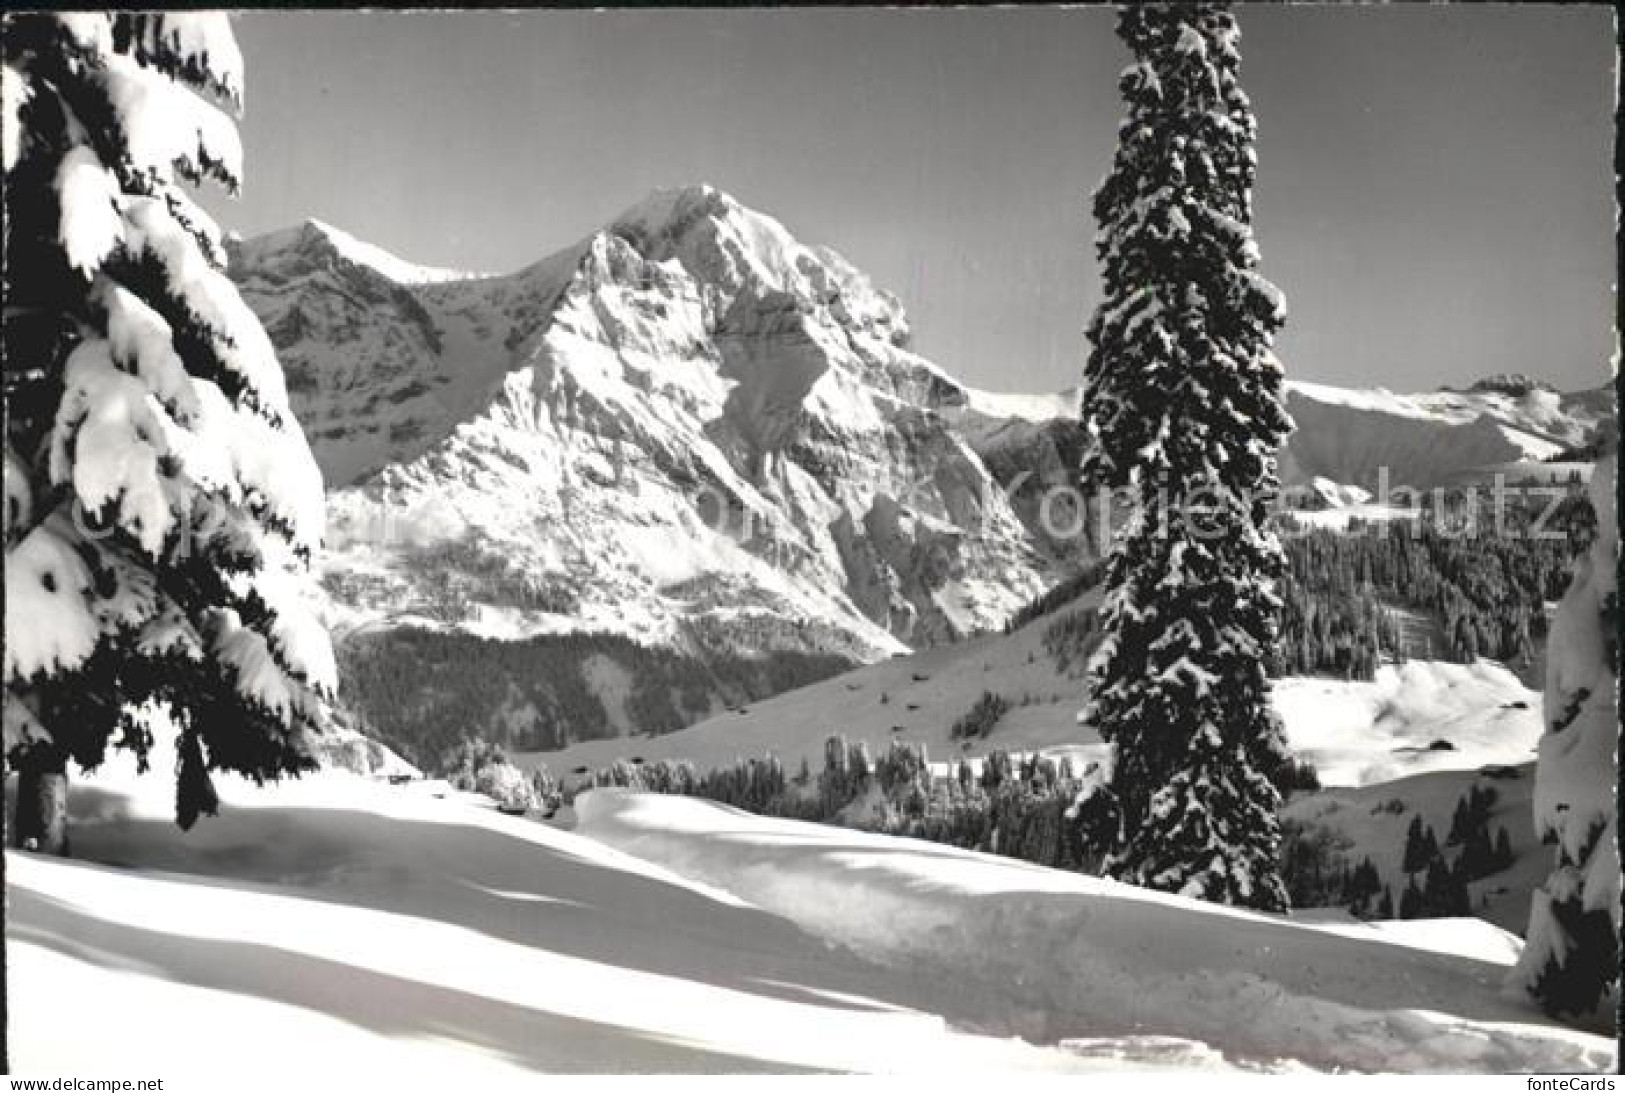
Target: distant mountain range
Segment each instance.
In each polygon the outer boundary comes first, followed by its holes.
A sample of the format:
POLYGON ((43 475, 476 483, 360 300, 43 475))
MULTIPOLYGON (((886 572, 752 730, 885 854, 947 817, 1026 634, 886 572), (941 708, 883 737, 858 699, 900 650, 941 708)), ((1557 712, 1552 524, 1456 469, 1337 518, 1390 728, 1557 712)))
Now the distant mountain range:
MULTIPOLYGON (((1379 490, 1385 468, 1389 485, 1425 489, 1456 485, 1483 472, 1501 470, 1513 481, 1521 470, 1534 474, 1533 465, 1571 458, 1588 462, 1595 456, 1587 451, 1602 428, 1612 428, 1614 415, 1612 385, 1566 394, 1523 376, 1501 376, 1482 381, 1463 391, 1450 390, 1402 395, 1382 389, 1355 389, 1288 380, 1287 403, 1296 428, 1280 456, 1281 481, 1305 503, 1346 504, 1379 490)), ((990 411, 1001 403, 983 398, 983 412, 971 415, 966 434, 992 467, 1039 466, 1055 452, 1072 453, 1081 448, 1083 427, 1069 416, 1078 401, 1074 391, 1051 400, 1066 408, 1046 417, 1038 412, 1044 401, 1012 402, 1002 416, 990 411)))
MULTIPOLYGON (((779 222, 706 185, 658 192, 573 246, 507 276, 474 275, 418 267, 317 220, 231 246, 231 274, 279 349, 291 396, 329 485, 329 528, 321 571, 329 621, 364 695, 351 694, 358 720, 389 739, 391 719, 440 720, 435 737, 467 731, 533 747, 635 731, 663 731, 848 666, 1002 627, 1021 606, 1096 557, 1088 519, 1076 537, 1045 529, 1044 486, 1073 484, 1082 438, 1074 393, 1004 396, 967 387, 912 350, 903 306, 831 249, 799 243, 779 222), (472 671, 481 695, 430 693, 430 682, 472 671)), ((1550 457, 1586 441, 1609 404, 1506 381, 1481 390, 1406 397, 1294 383, 1290 407, 1301 428, 1282 457, 1288 481, 1370 488, 1381 463, 1422 485, 1470 467, 1550 457)))

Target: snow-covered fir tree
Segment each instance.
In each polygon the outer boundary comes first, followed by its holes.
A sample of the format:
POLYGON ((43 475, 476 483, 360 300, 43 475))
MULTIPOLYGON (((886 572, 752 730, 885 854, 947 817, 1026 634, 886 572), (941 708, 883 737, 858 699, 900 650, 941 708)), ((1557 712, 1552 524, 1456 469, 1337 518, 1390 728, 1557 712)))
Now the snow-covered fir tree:
POLYGON ((145 762, 155 716, 177 728, 177 818, 184 827, 215 805, 208 771, 232 770, 260 779, 305 769, 336 680, 329 639, 303 601, 305 569, 324 523, 322 479, 288 404, 282 373, 269 340, 226 276, 220 232, 184 187, 207 182, 238 190, 242 156, 233 116, 242 102, 242 58, 223 14, 7 15, 3 26, 5 500, 5 752, 21 776, 17 836, 45 850, 62 850, 66 763, 96 767, 110 746, 131 749, 145 762))
POLYGON ((1250 229, 1256 122, 1237 78, 1239 30, 1223 4, 1125 6, 1117 28, 1135 58, 1119 81, 1127 106, 1114 165, 1093 198, 1105 298, 1090 323, 1083 414, 1088 436, 1084 473, 1096 485, 1127 491, 1130 512, 1112 544, 1102 616, 1105 637, 1091 666, 1090 721, 1114 747, 1113 794, 1119 834, 1106 870, 1136 884, 1231 904, 1279 910, 1287 903, 1280 875, 1279 793, 1270 779, 1287 757, 1282 728, 1270 705, 1266 661, 1272 656, 1280 604, 1272 585, 1284 567, 1280 544, 1265 526, 1277 482, 1276 451, 1290 428, 1282 397, 1283 374, 1270 345, 1286 314, 1281 294, 1256 271, 1260 257, 1250 229))
POLYGON ((1546 731, 1539 745, 1533 806, 1538 836, 1555 843, 1555 869, 1533 894, 1526 944, 1511 978, 1514 985, 1531 993, 1550 1013, 1583 1016, 1594 1010, 1619 973, 1618 937, 1621 924, 1621 877, 1617 838, 1617 642, 1618 626, 1616 490, 1617 456, 1600 460, 1589 487, 1599 530, 1590 550, 1577 561, 1574 576, 1549 633, 1544 711, 1546 731))

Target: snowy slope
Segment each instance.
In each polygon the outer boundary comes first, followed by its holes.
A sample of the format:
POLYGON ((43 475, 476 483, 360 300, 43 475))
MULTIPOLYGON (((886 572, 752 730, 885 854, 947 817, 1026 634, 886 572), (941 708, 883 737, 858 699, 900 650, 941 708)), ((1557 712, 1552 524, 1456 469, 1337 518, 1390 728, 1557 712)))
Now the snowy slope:
MULTIPOLYGON (((1083 668, 1093 641, 1064 638, 1099 600, 1093 592, 1008 634, 987 635, 868 666, 712 717, 679 732, 655 737, 586 741, 562 750, 520 755, 522 765, 544 764, 556 775, 606 766, 619 758, 688 759, 702 770, 773 752, 793 771, 802 756, 819 769, 826 737, 839 734, 881 750, 891 740, 923 744, 934 761, 1001 748, 1011 752, 1066 750, 1085 761, 1105 754, 1097 732, 1076 720, 1083 703, 1083 668), (1013 707, 987 737, 966 747, 950 738, 950 728, 987 691, 1002 695, 1013 707)), ((1499 663, 1483 660, 1471 666, 1421 660, 1381 667, 1372 682, 1295 677, 1277 681, 1273 695, 1294 750, 1314 764, 1326 785, 1368 785, 1433 770, 1475 771, 1484 766, 1528 762, 1541 733, 1540 696, 1499 663), (1430 750, 1436 739, 1450 742, 1451 750, 1430 750)))
POLYGON ((388 747, 345 724, 335 723, 327 726, 319 739, 315 741, 314 751, 317 761, 323 769, 343 771, 380 778, 400 777, 407 778, 421 778, 423 773, 388 747))
POLYGON ((1516 952, 1518 941, 1482 923, 1454 922, 1452 936, 1441 936, 1436 922, 1419 931, 1406 924, 1324 926, 1229 909, 1089 877, 926 843, 754 816, 699 800, 599 790, 578 800, 579 829, 601 841, 725 890, 884 965, 948 973, 998 1033, 1088 1047, 1158 1036, 1205 1046, 1234 1064, 1374 1071, 1492 1071, 1598 1069, 1613 1063, 1613 1041, 1547 1024, 1530 1007, 1499 997, 1500 979, 1516 952))
POLYGON ((1274 703, 1284 718, 1294 750, 1314 763, 1326 785, 1374 785, 1419 772, 1438 770, 1476 770, 1486 765, 1515 765, 1531 761, 1541 732, 1539 693, 1526 688, 1510 670, 1496 662, 1481 659, 1470 666, 1421 660, 1379 667, 1373 681, 1347 681, 1297 676, 1277 682, 1274 703), (1436 740, 1450 744, 1450 749, 1431 750, 1436 740))
POLYGON ((583 798, 580 833, 499 815, 485 802, 430 782, 401 787, 338 772, 258 790, 237 779, 220 779, 224 812, 183 835, 171 822, 170 782, 114 762, 70 792, 75 861, 7 852, 9 977, 11 1058, 18 1074, 143 1070, 217 1076, 259 1059, 250 1081, 274 1074, 265 1044, 298 1045, 292 1057, 334 1080, 513 1080, 538 1072, 791 1072, 811 1070, 958 1073, 1203 1067, 1563 1070, 1606 1066, 1611 1043, 1551 1026, 1494 993, 1517 941, 1465 924, 1443 937, 1396 924, 1347 936, 1351 927, 1302 927, 941 847, 758 819, 698 802, 600 793, 583 798))
POLYGON ((1557 392, 1536 388, 1518 397, 1491 390, 1395 395, 1384 390, 1358 391, 1293 381, 1288 386, 1288 408, 1297 427, 1283 454, 1282 478, 1289 486, 1322 478, 1375 491, 1382 485, 1382 469, 1387 468, 1388 484, 1427 487, 1446 484, 1464 473, 1487 465, 1549 458, 1586 439, 1598 418, 1579 405, 1565 405, 1557 392))
POLYGON ((1092 590, 1077 602, 1008 634, 985 635, 864 666, 842 675, 721 713, 679 732, 651 737, 581 742, 561 751, 516 755, 521 765, 544 763, 557 775, 582 767, 597 768, 624 757, 691 759, 701 770, 730 763, 741 757, 775 753, 793 770, 803 755, 818 769, 826 737, 839 733, 880 750, 892 739, 923 744, 937 762, 961 754, 960 744, 949 740, 950 727, 986 690, 1003 695, 1014 705, 987 739, 968 750, 978 756, 991 747, 1022 750, 1081 744, 1099 746, 1097 733, 1076 724, 1082 693, 1083 650, 1077 649, 1058 663, 1045 646, 1045 632, 1057 619, 1091 611, 1099 596, 1092 590))
POLYGON ((239 245, 232 274, 272 335, 291 377, 295 406, 332 489, 325 570, 338 630, 406 622, 508 638, 596 629, 667 647, 785 648, 868 659, 998 625, 1055 575, 980 460, 940 412, 966 400, 960 386, 908 348, 908 323, 899 304, 833 251, 802 245, 778 222, 707 186, 659 192, 572 247, 512 276, 452 279, 420 271, 317 222, 239 245))
POLYGON ((396 788, 346 774, 326 774, 263 791, 222 779, 225 812, 183 836, 172 823, 169 780, 114 767, 71 793, 75 861, 7 852, 9 977, 11 1053, 16 1072, 235 1073, 251 1058, 263 1074, 290 1058, 332 1080, 507 1078, 535 1072, 1072 1071, 1122 1067, 1124 1062, 954 1030, 934 1006, 951 993, 936 977, 879 968, 769 912, 578 836, 498 814, 476 798, 431 796, 432 783, 396 788), (176 1051, 176 1029, 187 1029, 185 1051, 176 1051))
POLYGON ((994 392, 968 387, 964 389, 967 398, 960 415, 968 418, 977 417, 996 421, 1014 419, 1030 422, 1042 422, 1078 415, 1081 388, 1073 388, 1053 394, 1038 394, 1007 392, 994 392))

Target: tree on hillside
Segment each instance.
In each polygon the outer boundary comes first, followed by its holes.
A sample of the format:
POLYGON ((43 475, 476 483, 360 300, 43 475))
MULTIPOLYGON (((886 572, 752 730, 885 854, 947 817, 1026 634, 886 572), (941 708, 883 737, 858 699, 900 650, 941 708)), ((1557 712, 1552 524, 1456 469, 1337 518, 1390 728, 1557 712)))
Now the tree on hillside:
POLYGON ((1402 871, 1410 878, 1427 867, 1430 857, 1424 836, 1424 826, 1420 814, 1414 816, 1407 830, 1403 846, 1402 871))
POLYGON ((1475 815, 1469 806, 1468 798, 1459 798, 1452 816, 1451 826, 1445 842, 1445 846, 1460 846, 1467 842, 1475 830, 1475 815))
POLYGON ((1549 635, 1544 712, 1546 731, 1539 746, 1533 807, 1537 834, 1556 845, 1554 870, 1532 897, 1526 944, 1510 982, 1532 994, 1550 1013, 1583 1016, 1594 1010, 1619 973, 1618 936, 1621 924, 1621 875, 1616 837, 1618 600, 1615 507, 1616 458, 1610 456, 1598 464, 1590 488, 1599 530, 1590 552, 1580 558, 1549 635))
POLYGON ((1503 826, 1498 829, 1493 849, 1491 861, 1493 871, 1500 871, 1511 867, 1515 861, 1515 856, 1511 846, 1508 830, 1503 826))
POLYGON ((1423 897, 1422 890, 1417 887, 1415 876, 1408 879, 1407 885, 1401 895, 1398 908, 1398 918, 1403 919, 1414 919, 1423 916, 1423 897))
POLYGON ((321 727, 335 675, 329 639, 304 604, 301 577, 324 523, 322 481, 286 397, 282 373, 265 333, 226 277, 219 231, 181 184, 239 187, 241 150, 231 113, 241 108, 243 65, 225 15, 124 14, 7 15, 4 24, 5 319, 3 337, 5 420, 5 753, 20 776, 17 836, 43 850, 63 852, 66 761, 95 768, 111 746, 133 750, 145 767, 153 717, 167 716, 177 728, 177 819, 184 828, 216 804, 208 772, 230 769, 260 780, 311 768, 310 735, 321 727))
POLYGON ((1373 916, 1380 920, 1391 920, 1394 916, 1394 906, 1391 888, 1385 885, 1382 889, 1382 893, 1373 916))
POLYGON ((1090 324, 1083 415, 1088 436, 1083 471, 1095 485, 1127 491, 1130 511, 1112 546, 1102 617, 1105 636, 1091 664, 1090 721, 1115 748, 1112 781, 1121 828, 1106 868, 1119 879, 1216 901, 1275 910, 1287 905, 1280 872, 1279 792, 1271 779, 1288 758, 1281 726, 1270 705, 1267 664, 1273 654, 1280 603, 1272 586, 1285 565, 1279 542, 1265 526, 1277 482, 1276 451, 1291 426, 1282 401, 1282 369, 1269 347, 1286 314, 1280 293, 1256 271, 1260 257, 1250 229, 1256 122, 1237 80, 1239 30, 1223 4, 1125 6, 1117 30, 1135 57, 1119 83, 1128 106, 1113 167, 1094 197, 1105 297, 1090 324))

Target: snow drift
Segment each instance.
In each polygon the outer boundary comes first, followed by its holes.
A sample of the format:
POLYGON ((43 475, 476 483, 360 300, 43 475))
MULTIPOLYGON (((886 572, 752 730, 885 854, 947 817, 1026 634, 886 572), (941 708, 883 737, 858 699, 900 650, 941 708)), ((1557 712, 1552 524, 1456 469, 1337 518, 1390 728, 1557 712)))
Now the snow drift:
MULTIPOLYGON (((513 1079, 538 1072, 691 1073, 843 1071, 934 1072, 1114 1069, 1126 1062, 955 1030, 935 1006, 951 992, 943 982, 877 967, 775 915, 584 838, 494 811, 489 803, 430 781, 397 787, 346 773, 325 773, 259 790, 237 777, 219 778, 224 812, 184 834, 173 825, 172 786, 119 760, 74 788, 71 798, 74 861, 7 852, 10 1042, 15 1072, 239 1074, 249 1058, 265 1073, 287 1066, 317 1067, 328 1081, 513 1079)), ((1156 1051, 1126 1065, 1169 1065, 1156 1051)))
POLYGON ((963 1019, 984 1031, 1079 1044, 1148 1035, 1204 1044, 1235 1064, 1270 1066, 1290 1062, 1319 1069, 1378 1071, 1566 1071, 1612 1066, 1611 1041, 1545 1023, 1529 1009, 1499 997, 1499 984, 1517 940, 1474 919, 1428 924, 1319 925, 1246 912, 943 846, 755 816, 708 802, 598 789, 578 799, 579 830, 603 842, 717 887, 889 967, 952 976, 963 1019))

